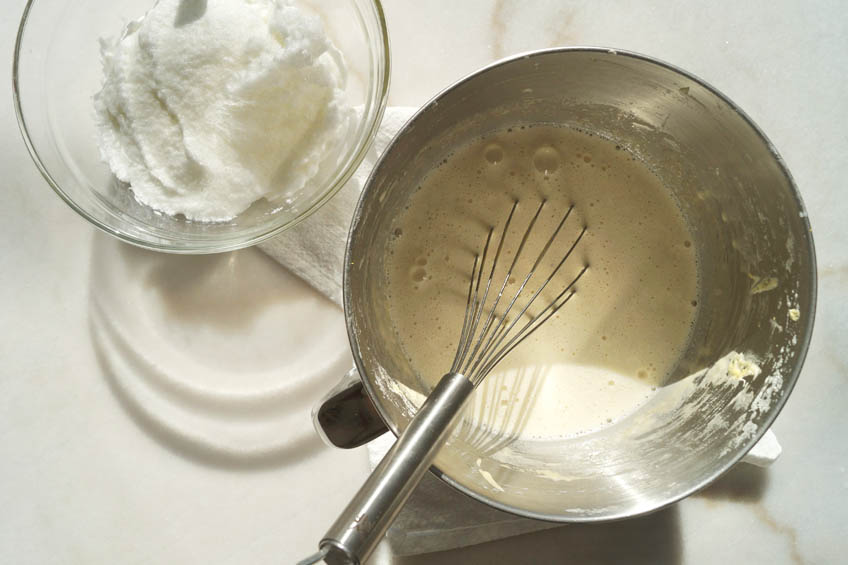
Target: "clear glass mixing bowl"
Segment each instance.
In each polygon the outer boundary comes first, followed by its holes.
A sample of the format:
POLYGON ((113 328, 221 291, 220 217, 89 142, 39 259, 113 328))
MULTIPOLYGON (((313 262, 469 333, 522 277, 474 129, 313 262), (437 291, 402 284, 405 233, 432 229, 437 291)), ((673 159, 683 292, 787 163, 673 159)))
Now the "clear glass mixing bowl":
POLYGON ((319 173, 299 196, 284 205, 261 200, 230 222, 200 223, 161 214, 137 202, 99 157, 92 96, 101 89, 100 37, 117 37, 128 22, 148 12, 155 0, 28 0, 17 35, 13 66, 14 102, 20 129, 32 158, 48 183, 73 209, 101 229, 125 241, 146 248, 179 253, 210 253, 236 249, 258 243, 303 220, 331 198, 353 174, 373 140, 385 107, 389 82, 390 60, 386 25, 380 0, 300 0, 303 7, 321 17, 328 35, 344 55, 348 71, 346 94, 348 103, 359 110, 347 136, 326 160, 319 173))

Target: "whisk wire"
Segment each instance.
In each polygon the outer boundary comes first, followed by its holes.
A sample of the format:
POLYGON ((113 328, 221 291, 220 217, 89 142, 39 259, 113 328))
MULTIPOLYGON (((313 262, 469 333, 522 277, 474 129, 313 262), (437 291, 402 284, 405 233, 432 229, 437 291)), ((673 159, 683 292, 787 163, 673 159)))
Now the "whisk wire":
POLYGON ((515 200, 507 218, 489 266, 487 260, 490 254, 494 235, 494 227, 490 228, 481 255, 475 255, 466 300, 466 309, 459 341, 451 372, 463 374, 476 385, 507 355, 525 339, 532 334, 571 299, 575 292, 574 286, 588 268, 587 264, 571 281, 544 309, 519 326, 532 305, 554 278, 571 255, 587 231, 584 226, 564 255, 542 283, 521 307, 517 306, 519 299, 538 270, 573 210, 573 204, 569 207, 547 240, 503 312, 499 314, 497 310, 533 230, 547 201, 543 199, 525 230, 500 286, 490 305, 488 304, 499 261, 504 251, 504 246, 519 203, 515 200), (508 316, 514 308, 521 310, 513 317, 508 316), (484 313, 488 308, 488 312, 481 326, 484 313), (488 270, 488 277, 483 281, 488 270))
POLYGON ((502 347, 498 351, 493 357, 483 368, 475 378, 481 380, 505 357, 522 341, 529 337, 572 298, 577 290, 570 290, 574 286, 587 270, 589 266, 584 266, 578 274, 566 288, 547 307, 525 324, 519 332, 502 347), (567 292, 565 299, 558 303, 567 292), (532 329, 526 329, 533 325, 532 329), (540 320, 541 316, 545 316, 540 320))
POLYGON ((452 372, 461 372, 460 368, 466 356, 475 332, 476 325, 482 312, 482 305, 478 298, 485 263, 492 238, 494 228, 490 228, 479 263, 479 271, 477 268, 478 262, 478 258, 475 254, 474 264, 469 291, 469 302, 466 308, 466 315, 469 321, 467 328, 463 328, 459 347, 452 372))
MULTIPOLYGON (((488 365, 488 360, 498 356, 493 352, 498 349, 503 340, 523 317, 530 307, 541 294, 570 256, 586 232, 586 228, 584 227, 573 242, 568 251, 539 288, 534 293, 511 323, 503 330, 495 347, 489 349, 485 356, 483 366, 488 365)), ((560 295, 545 308, 542 312, 544 312, 551 308, 567 290, 572 288, 588 267, 586 265, 581 272, 577 275, 560 295)), ((527 328, 526 324, 515 336, 513 339, 522 339, 528 336, 523 336, 521 332, 527 328)), ((482 371, 479 378, 484 378, 487 373, 497 363, 493 363, 487 371, 482 371)), ((523 287, 518 290, 517 296, 522 291, 523 287)))
POLYGON ((460 355, 463 350, 472 316, 472 311, 471 306, 474 287, 474 278, 476 274, 479 256, 475 254, 472 269, 472 273, 471 284, 469 285, 463 322, 459 340, 457 346, 457 351, 451 368, 451 372, 457 372, 461 359, 460 355))
MULTIPOLYGON (((496 311, 514 269, 522 253, 531 231, 547 201, 543 200, 525 231, 511 263, 507 271, 500 289, 490 309, 487 319, 479 336, 475 347, 469 360, 470 365, 474 361, 470 370, 473 374, 474 368, 479 362, 480 358, 477 354, 481 349, 482 345, 490 330, 494 327, 493 336, 501 326, 510 308, 498 317, 496 311), (494 320, 498 320, 497 324, 491 326, 494 320)), ((509 224, 519 202, 515 201, 499 243, 498 251, 493 262, 490 274, 490 281, 494 278, 495 270, 502 246, 507 237, 509 224)), ((467 365, 465 370, 469 371, 467 365)), ((486 351, 486 347, 481 350, 486 351)))
MULTIPOLYGON (((484 307, 487 301, 493 278, 494 270, 503 248, 504 238, 501 236, 493 261, 493 266, 486 283, 482 299, 478 300, 479 292, 479 285, 485 266, 486 255, 494 232, 494 226, 489 231, 482 259, 480 265, 475 293, 474 306, 474 314, 472 318, 472 322, 463 353, 462 358, 459 363, 460 372, 464 374, 467 370, 467 366, 463 367, 463 363, 476 334, 479 321, 483 313, 484 307)), ((505 224, 504 232, 506 233, 512 221, 518 202, 519 201, 515 201, 505 224)), ((474 358, 477 348, 468 357, 469 361, 474 358)))
MULTIPOLYGON (((527 274, 518 288, 508 306, 502 315, 501 322, 491 336, 483 350, 490 353, 479 357, 469 372, 473 374, 478 366, 486 364, 486 360, 492 353, 491 344, 497 340, 498 344, 502 341, 503 337, 508 334, 517 321, 523 316, 527 309, 556 273, 556 269, 510 325, 507 321, 507 317, 526 286, 535 273, 572 211, 574 206, 571 205, 549 238, 527 274)), ((543 201, 528 229, 532 227, 546 201, 543 201)), ((507 281, 511 275, 513 264, 507 277, 507 281)))

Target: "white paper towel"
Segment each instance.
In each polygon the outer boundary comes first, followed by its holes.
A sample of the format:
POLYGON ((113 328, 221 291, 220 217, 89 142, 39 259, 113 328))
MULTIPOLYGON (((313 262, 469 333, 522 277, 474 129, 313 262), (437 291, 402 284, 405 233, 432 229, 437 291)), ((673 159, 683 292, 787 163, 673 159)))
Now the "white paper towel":
POLYGON ((296 226, 273 238, 259 244, 259 248, 310 284, 317 290, 331 299, 338 305, 342 306, 342 277, 345 246, 352 215, 362 189, 379 156, 397 132, 417 109, 409 107, 388 107, 385 112, 383 120, 372 145, 356 172, 341 190, 314 214, 296 226))
MULTIPOLYGON (((278 236, 258 245, 261 249, 340 306, 342 302, 342 277, 345 245, 353 212, 362 189, 378 157, 416 109, 405 107, 389 107, 386 112, 371 149, 349 182, 323 207, 300 224, 278 236)), ((395 554, 409 555, 466 546, 551 527, 549 523, 514 517, 459 494, 428 474, 410 498, 387 537, 395 554)), ((742 461, 764 467, 774 462, 782 451, 776 437, 770 429, 742 461)), ((372 470, 395 440, 389 433, 367 445, 372 470)))

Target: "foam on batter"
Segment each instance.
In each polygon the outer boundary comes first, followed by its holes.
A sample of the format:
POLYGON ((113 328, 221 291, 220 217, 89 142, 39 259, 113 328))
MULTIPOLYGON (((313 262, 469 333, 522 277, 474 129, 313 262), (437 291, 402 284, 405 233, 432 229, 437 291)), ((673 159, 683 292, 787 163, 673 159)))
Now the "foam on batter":
MULTIPOLYGON (((451 367, 461 327, 474 251, 480 250, 491 223, 501 228, 516 198, 520 202, 505 246, 505 258, 512 258, 523 231, 543 199, 547 200, 528 247, 539 250, 572 202, 575 209, 548 255, 543 272, 547 275, 585 224, 589 230, 550 291, 561 289, 586 263, 591 266, 576 287, 578 292, 560 313, 509 355, 476 391, 466 417, 467 433, 540 440, 574 436, 602 429, 636 410, 663 383, 687 344, 697 308, 698 290, 696 257, 689 229, 673 196, 645 164, 614 142, 572 129, 543 125, 514 127, 485 136, 452 153, 424 179, 395 223, 386 269, 391 317, 399 339, 426 391, 451 367)), ((530 259, 519 262, 517 272, 526 274, 530 259)), ((519 281, 511 281, 506 291, 515 290, 519 281)), ((555 296, 546 291, 541 305, 555 296)))

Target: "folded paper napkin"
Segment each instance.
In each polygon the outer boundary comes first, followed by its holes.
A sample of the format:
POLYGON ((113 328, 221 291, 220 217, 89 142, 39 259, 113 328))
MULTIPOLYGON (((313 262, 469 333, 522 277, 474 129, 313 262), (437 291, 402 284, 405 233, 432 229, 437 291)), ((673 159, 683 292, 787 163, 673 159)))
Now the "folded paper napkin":
MULTIPOLYGON (((345 186, 327 203, 310 217, 282 234, 258 245, 262 250, 337 304, 342 305, 342 277, 345 246, 353 213, 362 188, 381 153, 416 109, 406 107, 388 107, 371 148, 358 169, 345 186)), ((549 523, 520 518, 496 510, 457 493, 432 476, 427 476, 408 502, 387 535, 394 554, 410 555, 471 545, 551 527, 549 523)), ((769 430, 746 456, 744 462, 763 467, 773 463, 782 451, 775 435, 769 430)), ((394 441, 390 434, 386 434, 367 446, 372 470, 394 441)))

